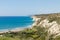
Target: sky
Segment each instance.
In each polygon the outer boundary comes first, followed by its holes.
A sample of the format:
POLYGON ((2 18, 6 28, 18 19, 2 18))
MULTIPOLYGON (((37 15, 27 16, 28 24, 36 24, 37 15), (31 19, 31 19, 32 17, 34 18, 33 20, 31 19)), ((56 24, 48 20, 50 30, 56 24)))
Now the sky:
POLYGON ((60 0, 0 0, 0 16, 21 16, 32 15, 39 14, 52 13, 57 13, 58 12, 59 14, 60 10, 60 0))

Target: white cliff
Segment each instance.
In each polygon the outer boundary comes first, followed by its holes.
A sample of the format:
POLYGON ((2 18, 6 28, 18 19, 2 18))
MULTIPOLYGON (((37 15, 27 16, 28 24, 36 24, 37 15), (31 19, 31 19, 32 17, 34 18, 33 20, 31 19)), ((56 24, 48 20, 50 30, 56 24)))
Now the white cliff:
POLYGON ((38 26, 48 28, 48 30, 46 30, 50 33, 48 34, 58 34, 56 36, 60 35, 60 26, 59 23, 58 25, 56 21, 50 22, 50 24, 48 19, 45 19, 41 21, 38 23, 38 21, 42 18, 38 18, 35 16, 33 16, 33 18, 35 21, 35 23, 31 26, 38 26))

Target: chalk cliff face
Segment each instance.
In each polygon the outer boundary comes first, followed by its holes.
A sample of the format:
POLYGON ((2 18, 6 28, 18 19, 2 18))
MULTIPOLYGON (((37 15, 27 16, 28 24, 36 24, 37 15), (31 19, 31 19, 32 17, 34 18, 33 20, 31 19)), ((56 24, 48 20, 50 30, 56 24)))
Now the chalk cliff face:
MULTIPOLYGON (((37 16, 32 16, 33 20, 35 20, 35 23, 32 26, 40 26, 40 27, 44 27, 45 28, 48 29, 47 31, 48 31, 49 34, 56 34, 55 36, 57 36, 60 35, 60 24, 58 24, 56 20, 58 20, 58 14, 53 14, 53 15, 44 15, 45 16, 37 15, 37 16), (49 18, 54 19, 50 22, 49 18), (57 17, 55 18, 55 17, 57 17), (54 16, 55 15, 55 16, 54 16), (54 18, 55 18, 55 19, 54 18), (57 19, 56 19, 57 18, 57 19)), ((59 18, 60 18, 60 17, 59 18)))

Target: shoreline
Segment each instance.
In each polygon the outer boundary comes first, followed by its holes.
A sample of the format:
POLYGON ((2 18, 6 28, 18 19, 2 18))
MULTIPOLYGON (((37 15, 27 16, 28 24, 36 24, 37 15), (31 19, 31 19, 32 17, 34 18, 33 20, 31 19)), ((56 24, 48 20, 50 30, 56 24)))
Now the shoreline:
POLYGON ((26 27, 15 28, 8 30, 9 29, 4 29, 0 30, 0 34, 6 33, 17 32, 21 31, 28 28, 32 28, 31 24, 30 26, 26 27))
POLYGON ((34 23, 33 23, 30 25, 26 27, 20 27, 9 29, 4 29, 0 30, 0 34, 9 33, 14 32, 18 32, 23 30, 27 28, 31 28, 30 29, 32 28, 36 20, 33 16, 30 17, 33 19, 34 23))

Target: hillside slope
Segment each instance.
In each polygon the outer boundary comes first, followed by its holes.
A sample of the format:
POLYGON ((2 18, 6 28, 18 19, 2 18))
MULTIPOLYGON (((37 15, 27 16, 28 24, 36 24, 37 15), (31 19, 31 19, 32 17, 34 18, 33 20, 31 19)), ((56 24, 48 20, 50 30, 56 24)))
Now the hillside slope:
POLYGON ((47 32, 48 30, 49 35, 54 35, 54 37, 59 36, 60 34, 60 13, 55 13, 57 14, 46 14, 36 15, 32 16, 33 20, 35 20, 35 24, 34 22, 33 26, 37 26, 46 28, 47 32))

